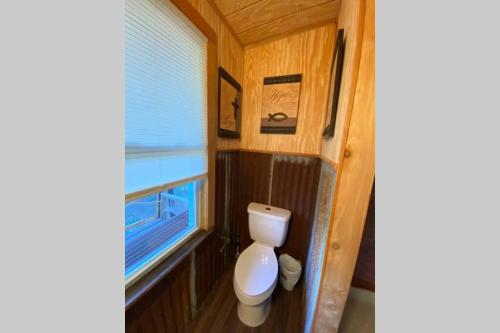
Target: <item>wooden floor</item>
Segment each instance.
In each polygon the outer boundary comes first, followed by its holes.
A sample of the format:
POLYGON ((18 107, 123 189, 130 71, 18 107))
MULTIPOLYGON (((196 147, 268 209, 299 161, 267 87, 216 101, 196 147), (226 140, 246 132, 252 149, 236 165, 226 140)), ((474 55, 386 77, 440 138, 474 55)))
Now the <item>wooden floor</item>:
POLYGON ((271 310, 267 319, 261 326, 254 328, 247 327, 239 319, 237 313, 237 303, 238 301, 233 288, 233 283, 234 265, 226 271, 221 279, 205 300, 190 327, 189 332, 229 332, 233 333, 242 332, 282 332, 293 333, 302 331, 300 325, 303 312, 301 308, 302 288, 303 287, 302 278, 292 292, 287 291, 278 283, 272 296, 271 310))

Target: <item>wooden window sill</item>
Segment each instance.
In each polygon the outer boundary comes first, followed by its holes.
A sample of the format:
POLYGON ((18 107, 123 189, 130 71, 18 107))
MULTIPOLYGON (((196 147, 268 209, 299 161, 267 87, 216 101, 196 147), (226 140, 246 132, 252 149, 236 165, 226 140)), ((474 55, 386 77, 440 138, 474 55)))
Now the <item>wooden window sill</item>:
POLYGON ((180 247, 171 254, 132 285, 125 290, 125 310, 131 307, 138 299, 149 291, 181 262, 207 237, 213 232, 213 228, 206 230, 201 229, 195 232, 193 236, 180 247))

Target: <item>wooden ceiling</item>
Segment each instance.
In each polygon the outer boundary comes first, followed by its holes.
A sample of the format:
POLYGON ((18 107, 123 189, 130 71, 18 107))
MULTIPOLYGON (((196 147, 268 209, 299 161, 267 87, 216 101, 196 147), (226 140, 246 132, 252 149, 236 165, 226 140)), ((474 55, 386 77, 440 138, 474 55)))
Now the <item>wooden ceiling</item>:
POLYGON ((285 34, 310 27, 329 22, 336 22, 340 7, 340 0, 210 0, 216 6, 240 41, 244 45, 252 44, 261 40, 285 34))

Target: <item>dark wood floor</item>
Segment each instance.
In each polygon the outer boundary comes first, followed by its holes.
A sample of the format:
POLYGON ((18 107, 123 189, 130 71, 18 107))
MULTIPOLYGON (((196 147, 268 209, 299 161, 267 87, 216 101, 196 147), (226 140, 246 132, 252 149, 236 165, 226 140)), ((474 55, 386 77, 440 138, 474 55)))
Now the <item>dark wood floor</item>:
POLYGON ((229 332, 233 333, 242 332, 282 332, 293 333, 302 331, 300 326, 302 316, 301 301, 303 284, 301 279, 292 292, 287 291, 278 283, 272 296, 272 301, 271 310, 267 319, 261 326, 255 328, 251 328, 240 322, 237 313, 237 298, 234 292, 232 280, 234 272, 234 265, 226 271, 216 286, 207 297, 195 318, 190 327, 189 332, 229 332))

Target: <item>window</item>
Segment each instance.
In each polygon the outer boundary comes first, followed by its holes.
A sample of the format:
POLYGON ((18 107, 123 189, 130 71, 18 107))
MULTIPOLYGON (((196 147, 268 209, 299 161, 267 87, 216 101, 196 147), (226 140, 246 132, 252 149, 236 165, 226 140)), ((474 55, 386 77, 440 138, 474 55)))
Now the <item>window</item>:
POLYGON ((126 0, 125 35, 125 187, 126 194, 125 217, 125 267, 126 285, 130 283, 160 260, 197 229, 199 222, 200 193, 207 170, 207 157, 206 66, 206 38, 175 6, 167 1, 147 0, 126 0))
POLYGON ((125 228, 126 260, 125 264, 126 276, 131 275, 142 268, 144 264, 149 262, 169 249, 196 228, 198 194, 199 181, 194 181, 153 194, 126 203, 125 212, 126 219, 125 228))

